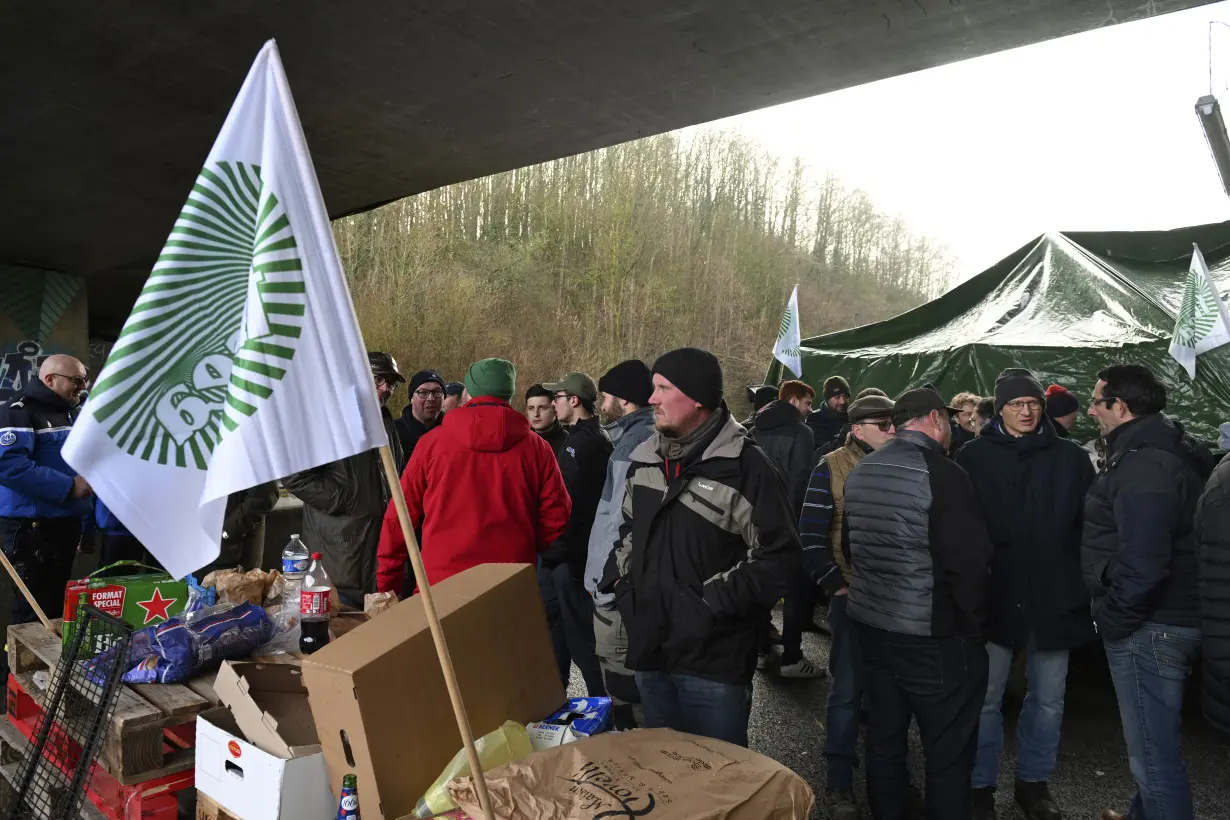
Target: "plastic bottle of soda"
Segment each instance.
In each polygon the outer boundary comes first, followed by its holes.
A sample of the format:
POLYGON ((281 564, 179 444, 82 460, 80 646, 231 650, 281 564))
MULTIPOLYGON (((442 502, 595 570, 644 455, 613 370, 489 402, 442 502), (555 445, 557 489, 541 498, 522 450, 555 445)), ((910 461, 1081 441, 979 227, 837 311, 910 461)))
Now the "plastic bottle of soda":
POLYGON ((312 654, 329 642, 329 624, 331 617, 331 596, 333 585, 323 567, 321 552, 311 553, 311 563, 303 579, 300 597, 301 627, 300 650, 305 654, 312 654))
POLYGON ((348 774, 343 777, 343 785, 337 815, 337 820, 360 820, 359 807, 359 800, 357 792, 357 777, 353 774, 348 774))
POLYGON ((284 605, 293 604, 298 607, 302 586, 302 581, 310 562, 310 554, 298 534, 293 534, 282 554, 282 570, 285 585, 283 596, 284 605))

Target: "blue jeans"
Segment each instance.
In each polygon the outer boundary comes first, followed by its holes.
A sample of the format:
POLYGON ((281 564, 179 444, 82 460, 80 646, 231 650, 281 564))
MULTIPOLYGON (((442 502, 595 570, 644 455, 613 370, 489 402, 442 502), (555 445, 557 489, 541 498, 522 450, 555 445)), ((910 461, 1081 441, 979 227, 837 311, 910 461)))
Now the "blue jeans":
POLYGON ((646 728, 667 728, 720 740, 747 747, 752 688, 748 685, 723 683, 681 674, 636 671, 635 678, 640 693, 646 728))
POLYGON ((857 748, 863 690, 857 633, 846 611, 848 595, 834 595, 829 598, 828 619, 831 635, 829 666, 831 680, 826 703, 826 734, 823 752, 827 763, 827 788, 851 791, 854 787, 854 773, 858 763, 857 748))
POLYGON ((1186 767, 1181 754, 1181 713, 1185 683, 1200 649, 1201 635, 1199 628, 1146 623, 1127 638, 1103 641, 1119 706, 1131 772, 1138 786, 1127 816, 1132 820, 1190 820, 1194 815, 1186 767))
MULTIPOLYGON (((1055 767, 1061 731, 1069 656, 1068 650, 1040 651, 1031 646, 1026 651, 1027 675, 1027 690, 1017 726, 1017 758, 1016 779, 1028 782, 1039 782, 1048 780, 1055 767)), ((988 686, 980 717, 977 759, 972 778, 973 788, 994 788, 998 785, 1000 770, 1000 755, 1004 741, 1002 703, 1014 656, 1013 649, 988 642, 989 670, 988 686)))

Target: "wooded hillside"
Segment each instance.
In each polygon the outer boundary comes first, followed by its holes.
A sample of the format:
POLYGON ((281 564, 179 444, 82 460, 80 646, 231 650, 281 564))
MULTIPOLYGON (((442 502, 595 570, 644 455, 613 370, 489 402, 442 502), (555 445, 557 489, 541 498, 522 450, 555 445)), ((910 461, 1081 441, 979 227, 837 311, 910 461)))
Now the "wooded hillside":
POLYGON ((944 248, 909 232, 902 220, 880 213, 865 193, 832 178, 812 180, 800 160, 784 166, 739 135, 704 130, 690 140, 664 135, 431 191, 333 224, 367 344, 394 354, 404 374, 429 366, 453 381, 476 358, 499 355, 517 364, 519 389, 575 368, 597 376, 622 359, 639 356, 649 362, 666 350, 687 344, 709 348, 722 359, 731 406, 744 407, 742 385, 762 381, 789 291, 797 281, 805 337, 887 318, 942 292, 954 263, 944 248))

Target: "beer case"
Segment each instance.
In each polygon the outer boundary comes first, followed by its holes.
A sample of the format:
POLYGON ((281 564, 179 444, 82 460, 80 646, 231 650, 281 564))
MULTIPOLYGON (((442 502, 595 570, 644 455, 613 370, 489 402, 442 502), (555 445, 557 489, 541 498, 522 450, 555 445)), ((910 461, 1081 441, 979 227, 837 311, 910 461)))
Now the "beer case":
POLYGON ((184 611, 188 596, 188 586, 186 581, 174 579, 164 572, 106 577, 94 577, 100 572, 125 564, 141 566, 135 562, 117 562, 83 579, 70 581, 65 588, 63 644, 66 648, 73 638, 79 600, 84 593, 87 597, 87 603, 105 613, 121 619, 135 629, 159 624, 184 611))

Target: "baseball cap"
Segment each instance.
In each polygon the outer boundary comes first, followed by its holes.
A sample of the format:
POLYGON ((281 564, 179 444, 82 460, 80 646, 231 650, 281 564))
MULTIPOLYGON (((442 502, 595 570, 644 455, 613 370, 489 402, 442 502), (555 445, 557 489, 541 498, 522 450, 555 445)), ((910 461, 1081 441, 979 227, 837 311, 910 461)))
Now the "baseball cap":
POLYGON ((395 382, 403 382, 407 381, 399 372, 395 361, 391 355, 378 351, 369 351, 369 361, 371 369, 373 375, 388 378, 395 382))
POLYGON ((463 394, 465 387, 462 382, 450 382, 445 385, 444 391, 446 395, 459 396, 463 394))
POLYGON ((592 403, 597 401, 598 395, 598 388, 593 379, 584 373, 576 372, 569 372, 559 381, 555 383, 544 383, 543 387, 552 393, 565 392, 592 403))
POLYGON ((873 419, 886 419, 892 417, 894 412, 894 401, 885 396, 869 395, 852 402, 848 409, 848 420, 851 424, 873 419))
POLYGON ((912 419, 927 415, 931 412, 937 410, 945 410, 951 414, 960 412, 947 405, 939 393, 932 389, 923 387, 905 391, 896 400, 893 405, 892 420, 895 426, 900 426, 912 419))

